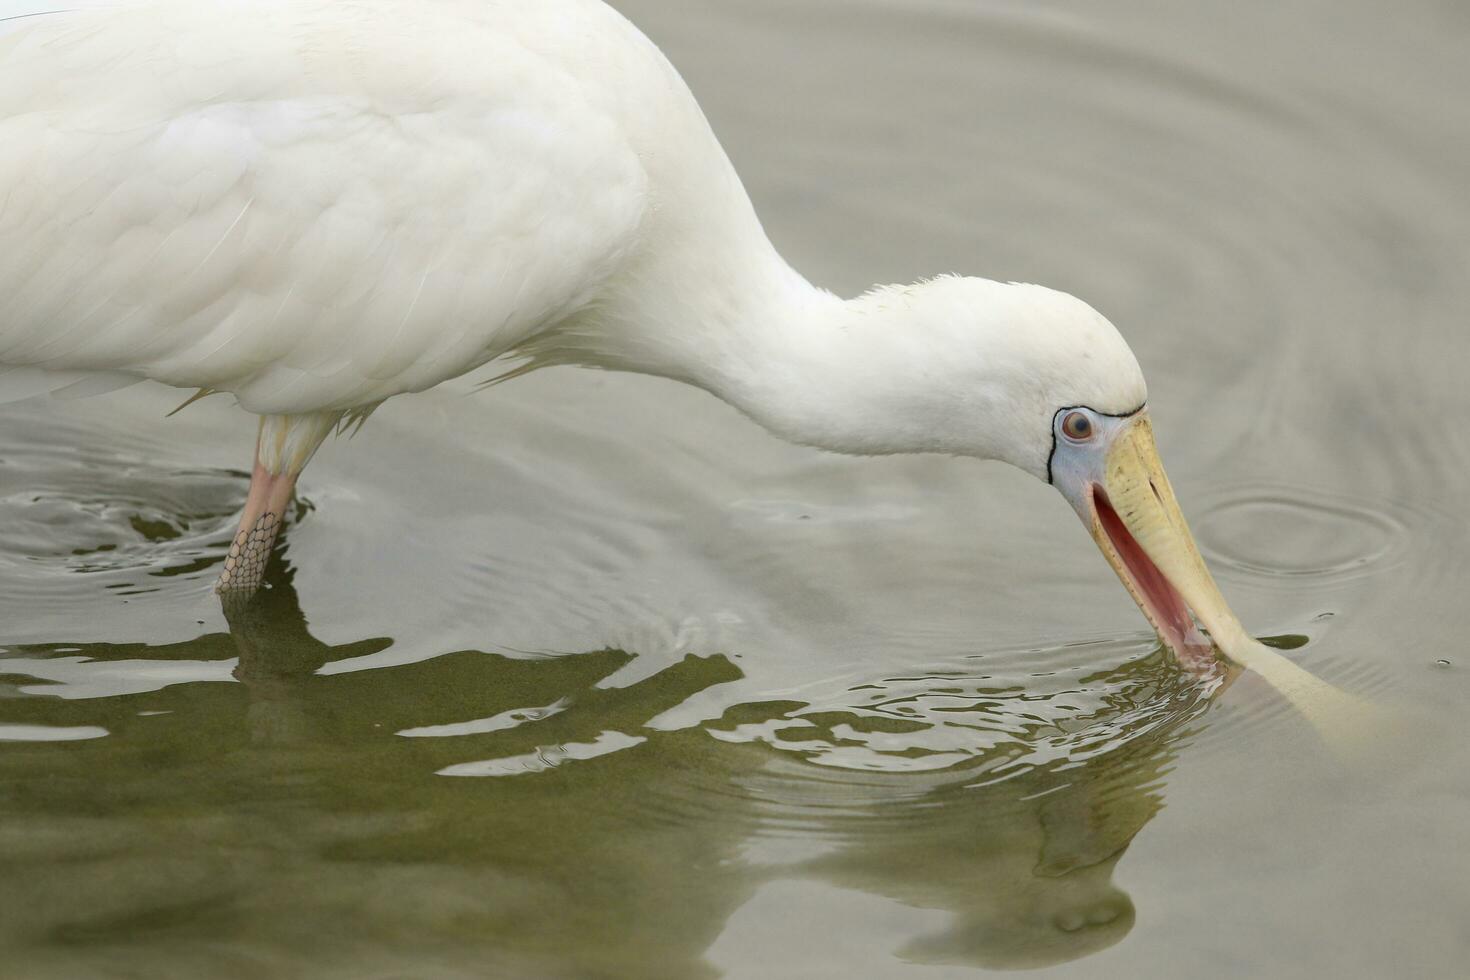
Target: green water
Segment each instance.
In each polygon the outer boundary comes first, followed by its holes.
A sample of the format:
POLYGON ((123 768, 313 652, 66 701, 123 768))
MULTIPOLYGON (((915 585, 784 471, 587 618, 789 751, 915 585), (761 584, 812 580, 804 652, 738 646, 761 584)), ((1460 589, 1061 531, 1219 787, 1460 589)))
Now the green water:
POLYGON ((842 292, 948 270, 1047 283, 1084 295, 1120 325, 1145 367, 1162 454, 1206 557, 1243 621, 1321 677, 1397 713, 1371 766, 1335 755, 1254 677, 1218 692, 1174 667, 1058 495, 1004 466, 937 458, 853 460, 781 444, 708 396, 660 381, 559 369, 470 396, 466 387, 390 402, 357 437, 327 445, 302 480, 302 500, 261 601, 227 620, 209 591, 245 496, 253 423, 219 397, 165 420, 182 395, 159 388, 0 406, 0 977, 961 978, 1026 967, 1049 977, 1462 977, 1470 960, 1470 748, 1463 627, 1470 429, 1463 425, 1470 259, 1470 14, 1458 3, 1181 4, 855 0, 628 1, 621 6, 682 68, 742 172, 776 242, 813 279, 842 292))

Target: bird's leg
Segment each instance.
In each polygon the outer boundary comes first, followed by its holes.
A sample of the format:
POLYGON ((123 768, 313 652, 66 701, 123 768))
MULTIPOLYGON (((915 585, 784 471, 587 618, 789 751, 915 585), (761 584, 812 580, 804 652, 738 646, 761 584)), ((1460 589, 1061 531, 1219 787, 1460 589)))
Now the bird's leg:
POLYGON ((236 535, 214 588, 223 600, 232 604, 247 600, 260 586, 276 538, 283 524, 298 476, 327 435, 338 425, 342 412, 318 412, 296 415, 261 416, 255 459, 249 491, 236 535))
POLYGON ((237 533, 225 559, 224 566, 215 586, 215 592, 253 594, 262 582, 269 556, 294 490, 297 473, 271 473, 258 459, 254 467, 248 496, 237 533))

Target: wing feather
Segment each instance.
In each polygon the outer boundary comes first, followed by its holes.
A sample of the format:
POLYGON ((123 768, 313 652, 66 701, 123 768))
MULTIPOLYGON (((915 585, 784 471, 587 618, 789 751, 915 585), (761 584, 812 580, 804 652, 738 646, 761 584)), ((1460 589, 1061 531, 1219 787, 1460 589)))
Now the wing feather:
POLYGON ((402 22, 402 5, 162 0, 32 21, 0 40, 0 318, 0 363, 57 371, 109 372, 234 393, 253 412, 293 412, 365 405, 466 373, 589 301, 632 246, 646 205, 646 175, 616 124, 592 105, 575 79, 506 32, 432 5, 416 5, 412 25, 402 22))

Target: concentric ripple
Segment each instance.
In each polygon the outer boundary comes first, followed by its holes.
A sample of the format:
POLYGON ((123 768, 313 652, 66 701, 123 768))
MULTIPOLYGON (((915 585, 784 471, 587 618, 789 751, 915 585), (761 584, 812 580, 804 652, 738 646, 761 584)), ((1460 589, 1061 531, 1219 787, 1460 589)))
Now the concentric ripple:
POLYGON ((1295 487, 1247 485, 1222 489, 1205 501, 1193 523, 1201 545, 1210 561, 1254 575, 1315 580, 1324 584, 1385 569, 1400 560, 1408 546, 1408 530, 1402 518, 1385 507, 1357 499, 1295 487))
POLYGON ((142 446, 106 445, 107 434, 60 426, 55 438, 0 445, 0 579, 8 596, 47 604, 72 602, 78 594, 136 595, 160 590, 159 578, 180 577, 185 581, 209 579, 228 545, 249 475, 235 470, 177 466, 172 460, 150 456, 142 446))

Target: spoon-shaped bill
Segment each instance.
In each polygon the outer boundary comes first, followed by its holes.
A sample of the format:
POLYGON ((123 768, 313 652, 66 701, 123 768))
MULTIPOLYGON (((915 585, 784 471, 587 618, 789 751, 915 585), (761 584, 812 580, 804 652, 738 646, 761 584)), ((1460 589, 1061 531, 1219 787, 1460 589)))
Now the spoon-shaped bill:
POLYGON ((1341 742, 1373 709, 1369 705, 1337 689, 1253 638, 1230 609, 1198 550, 1161 463, 1147 413, 1139 413, 1113 441, 1106 454, 1101 484, 1091 486, 1090 531, 1101 550, 1166 645, 1185 662, 1209 652, 1210 646, 1196 627, 1195 620, 1207 630, 1212 643, 1228 660, 1262 676, 1330 741, 1341 742))

